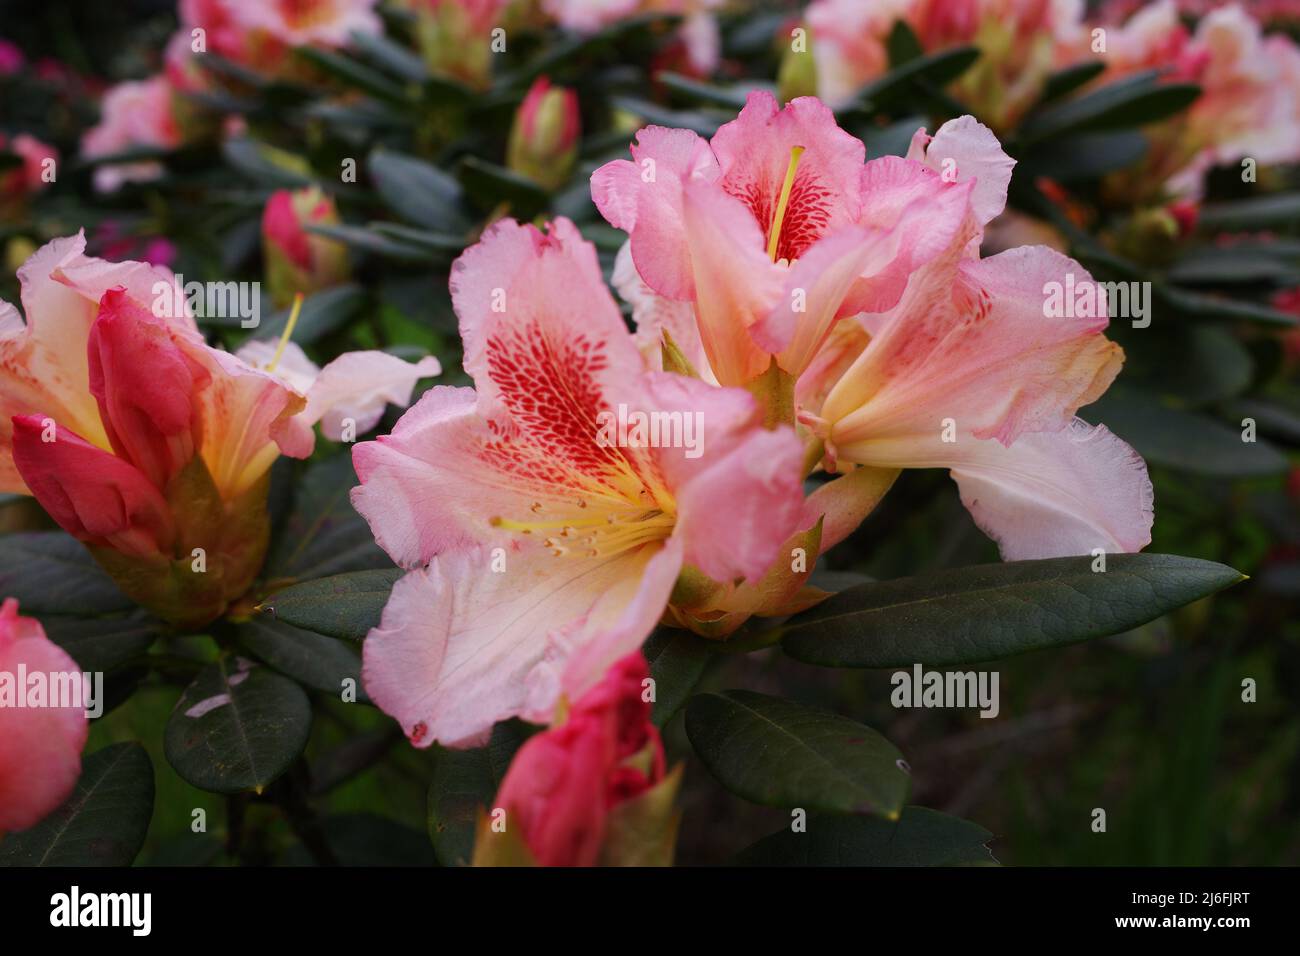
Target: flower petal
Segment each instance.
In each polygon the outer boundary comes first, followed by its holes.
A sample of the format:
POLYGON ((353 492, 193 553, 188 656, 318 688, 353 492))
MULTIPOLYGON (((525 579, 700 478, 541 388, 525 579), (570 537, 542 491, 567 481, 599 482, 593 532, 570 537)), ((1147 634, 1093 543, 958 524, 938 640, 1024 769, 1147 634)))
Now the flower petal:
POLYGON ((661 616, 680 567, 680 549, 673 541, 662 547, 645 547, 608 559, 557 558, 538 547, 523 547, 505 554, 505 571, 493 571, 493 554, 484 548, 441 554, 426 568, 411 572, 396 583, 378 628, 372 629, 364 644, 363 680, 368 694, 382 710, 397 719, 413 744, 464 747, 483 743, 495 722, 515 716, 536 722, 549 722, 562 695, 574 699, 596 683, 610 665, 639 646, 661 616))
POLYGON ((345 353, 326 365, 310 389, 303 418, 310 425, 320 420, 323 433, 333 441, 342 441, 345 419, 353 421, 353 435, 369 432, 378 422, 388 404, 404 407, 409 405, 415 385, 420 379, 440 375, 442 366, 434 356, 426 356, 414 364, 382 351, 369 350, 345 353))

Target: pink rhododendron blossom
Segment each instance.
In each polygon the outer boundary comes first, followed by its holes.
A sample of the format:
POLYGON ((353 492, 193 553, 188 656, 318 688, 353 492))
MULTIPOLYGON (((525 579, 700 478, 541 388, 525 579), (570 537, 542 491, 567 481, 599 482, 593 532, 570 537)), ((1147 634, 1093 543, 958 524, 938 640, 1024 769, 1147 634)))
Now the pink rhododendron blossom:
POLYGON ((264 503, 270 466, 281 453, 303 458, 313 451, 315 422, 326 419, 333 430, 345 412, 361 427, 378 419, 378 403, 390 397, 408 400, 415 378, 436 371, 436 361, 412 365, 379 353, 348 353, 324 368, 302 392, 272 372, 204 343, 176 278, 165 269, 138 262, 114 263, 84 256, 84 235, 53 240, 36 252, 18 272, 26 323, 12 306, 0 302, 0 489, 33 494, 59 525, 84 543, 130 596, 169 620, 206 624, 247 588, 260 568, 267 532, 264 503), (187 573, 195 546, 205 549, 207 568, 202 573, 187 573))
POLYGON ((22 161, 20 168, 0 171, 0 204, 20 201, 25 197, 49 187, 59 156, 55 148, 26 133, 20 133, 10 139, 0 131, 0 152, 9 152, 19 157, 22 161))
POLYGON ((1161 194, 1197 199, 1202 192, 1204 175, 1214 165, 1231 164, 1248 157, 1260 164, 1300 161, 1300 47, 1284 34, 1265 36, 1258 22, 1240 4, 1222 6, 1206 14, 1191 32, 1185 25, 1173 0, 1162 0, 1137 12, 1122 27, 1108 27, 1106 52, 1098 56, 1108 68, 1099 83, 1158 68, 1164 81, 1197 83, 1202 92, 1186 111, 1147 130, 1150 146, 1141 165, 1109 177, 1105 186, 1111 196, 1133 201, 1161 198, 1161 194))
MULTIPOLYGON (((27 829, 41 821, 72 793, 80 773, 81 753, 88 735, 88 723, 82 706, 15 706, 13 701, 0 701, 0 834, 27 829)), ((20 667, 29 675, 40 673, 51 676, 78 674, 82 671, 63 649, 49 640, 38 621, 18 615, 18 601, 8 597, 0 608, 0 672, 16 684, 20 667)))
POLYGON ((544 866, 592 866, 600 860, 609 814, 615 808, 645 793, 665 777, 665 759, 662 741, 650 718, 652 708, 642 695, 649 668, 638 650, 615 662, 604 677, 577 700, 561 723, 530 738, 516 753, 497 793, 493 806, 505 809, 508 826, 516 829, 536 864, 544 866))
POLYGON ((228 0, 228 12, 232 21, 250 31, 261 30, 289 47, 305 45, 332 48, 348 45, 353 33, 382 33, 382 24, 375 10, 377 0, 256 0, 228 0))
MULTIPOLYGON (((639 132, 630 161, 616 161, 599 168, 592 178, 593 199, 608 222, 629 232, 631 263, 649 291, 666 299, 690 303, 711 373, 723 384, 746 384, 766 372, 772 362, 796 378, 811 362, 837 320, 864 311, 883 311, 896 303, 911 273, 951 244, 967 218, 973 189, 1004 195, 1010 167, 1004 155, 995 167, 979 156, 957 176, 944 176, 920 162, 890 156, 865 163, 865 146, 836 125, 830 110, 814 98, 798 98, 780 110, 770 93, 752 92, 742 113, 706 141, 688 130, 647 127, 639 132)), ((666 316, 673 310, 655 305, 655 314, 666 316)), ((625 265, 619 286, 629 287, 625 265)))
POLYGON ((403 4, 414 13, 416 39, 424 59, 434 74, 451 78, 477 88, 485 87, 490 80, 492 49, 492 31, 497 28, 506 29, 508 21, 518 13, 520 7, 511 0, 402 0, 403 4))
POLYGON ((535 80, 520 105, 511 128, 507 148, 507 168, 530 178, 548 189, 556 189, 567 181, 576 159, 580 129, 580 120, 577 95, 574 90, 552 86, 548 78, 543 76, 535 80))
POLYGON ((546 233, 506 220, 495 225, 453 267, 451 287, 474 389, 435 387, 404 415, 391 434, 355 447, 353 457, 360 483, 352 500, 392 559, 412 571, 395 585, 379 626, 365 640, 363 677, 371 699, 398 721, 414 743, 465 746, 481 741, 495 722, 511 716, 547 722, 561 697, 578 698, 617 660, 637 648, 658 622, 685 567, 720 582, 761 580, 792 533, 809 524, 802 506, 799 443, 790 427, 767 431, 750 394, 648 369, 602 279, 594 248, 561 218, 546 233), (679 422, 677 437, 653 441, 647 425, 679 422))
MULTIPOLYGON (((125 82, 112 87, 102 99, 100 123, 84 134, 81 144, 82 156, 87 159, 116 155, 136 149, 174 149, 183 139, 173 111, 173 90, 165 76, 159 75, 146 80, 125 82)), ((102 192, 113 192, 124 183, 155 180, 163 174, 162 165, 154 159, 98 166, 94 175, 95 188, 102 192)))
MULTIPOLYGON (((805 422, 824 440, 830 467, 853 463, 878 469, 948 467, 979 526, 998 542, 1006 560, 1088 553, 1099 547, 1109 552, 1141 550, 1150 540, 1152 493, 1144 462, 1130 447, 1103 428, 1075 419, 1076 410, 1102 395, 1122 365, 1122 350, 1101 335, 1109 321, 1104 293, 1096 286, 1091 308, 1052 310, 1048 290, 1072 277, 1076 287, 1091 286, 1091 278, 1077 263, 1043 246, 1020 247, 983 260, 975 248, 955 246, 914 273, 900 302, 885 314, 862 317, 871 338, 829 390, 815 415, 805 410, 805 422)), ((993 218, 1002 208, 998 194, 977 195, 973 202, 980 218, 993 218)), ((927 148, 927 162, 934 162, 950 149, 941 130, 927 148)))
POLYGON ((1076 59, 1083 34, 1081 0, 888 0, 866 3, 855 0, 815 0, 806 11, 819 96, 837 108, 849 102, 861 87, 889 71, 887 41, 896 22, 904 22, 912 29, 926 54, 973 44, 980 49, 980 59, 950 87, 955 96, 1000 130, 1013 125, 1039 97, 1050 74, 1076 59))

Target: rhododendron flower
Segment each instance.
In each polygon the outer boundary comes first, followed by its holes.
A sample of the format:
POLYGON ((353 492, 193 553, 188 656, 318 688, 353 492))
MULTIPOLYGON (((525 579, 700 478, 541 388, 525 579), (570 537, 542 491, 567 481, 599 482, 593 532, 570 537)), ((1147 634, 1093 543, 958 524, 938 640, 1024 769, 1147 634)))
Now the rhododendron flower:
POLYGON ((286 307, 297 293, 308 294, 346 281, 350 273, 348 251, 342 243, 308 231, 304 227, 310 225, 339 225, 339 219, 334 201, 314 186, 296 190, 277 190, 270 196, 264 209, 261 226, 266 279, 273 303, 278 307, 286 307))
POLYGON ((701 76, 710 75, 718 66, 721 45, 717 22, 712 12, 723 6, 725 0, 543 0, 541 6, 544 13, 565 29, 584 34, 594 33, 630 17, 650 13, 682 15, 683 19, 675 48, 667 54, 683 56, 687 72, 701 76))
MULTIPOLYGON (((955 246, 914 274, 899 304, 883 315, 862 317, 870 339, 829 389, 817 412, 803 411, 804 420, 825 442, 829 468, 851 463, 881 469, 948 467, 973 518, 999 545, 1006 560, 1142 549, 1150 540, 1152 493, 1144 462, 1129 446, 1103 428, 1075 419, 1076 410, 1101 396, 1122 365, 1123 351, 1101 335, 1109 321, 1104 293, 1077 263, 1044 246, 1021 247, 981 260, 973 247, 955 246), (1092 308, 1052 310, 1049 291, 1072 280, 1075 287, 1093 289, 1092 308)), ((937 135, 924 155, 931 163, 948 151, 937 135)), ((926 136, 914 139, 912 156, 923 155, 926 136)), ((1001 209, 991 198, 981 217, 995 216, 1001 209)))
POLYGON ((0 38, 0 76, 10 76, 21 70, 26 63, 26 59, 20 48, 6 39, 0 38))
POLYGON ((353 33, 374 34, 382 32, 382 24, 374 8, 378 0, 259 0, 251 3, 228 0, 227 7, 232 19, 249 30, 262 30, 287 46, 313 46, 333 48, 348 45, 353 33))
POLYGON ((556 189, 567 181, 576 159, 580 126, 577 95, 573 90, 552 86, 545 76, 534 81, 515 115, 507 145, 507 165, 509 169, 532 179, 548 189, 556 189))
POLYGON ((264 505, 270 466, 280 453, 305 458, 314 445, 313 423, 341 410, 372 423, 377 396, 394 395, 437 366, 408 364, 376 353, 349 353, 327 366, 303 393, 273 373, 206 344, 187 310, 177 279, 167 270, 137 262, 112 263, 84 256, 85 238, 81 234, 44 245, 19 271, 26 325, 12 306, 0 303, 0 490, 33 494, 54 520, 86 545, 127 594, 170 622, 194 625, 208 622, 249 587, 260 568, 269 532, 264 505), (180 311, 151 310, 158 302, 181 303, 180 311))
POLYGON ((912 29, 926 54, 968 45, 979 47, 981 57, 950 87, 955 96, 1000 130, 1012 126, 1041 95, 1049 75, 1077 58, 1084 33, 1081 21, 1083 6, 1081 0, 888 0, 863 4, 856 0, 815 0, 806 12, 818 82, 817 94, 837 108, 850 102, 860 88, 889 71, 887 41, 895 23, 902 21, 912 29))
MULTIPOLYGON (((497 862, 499 841, 521 841, 533 863, 543 866, 589 866, 601 863, 629 863, 627 834, 620 831, 619 810, 651 795, 665 777, 665 758, 661 737, 650 719, 652 709, 644 694, 649 669, 639 650, 615 663, 602 680, 581 696, 558 724, 528 739, 517 752, 501 784, 492 807, 505 810, 505 832, 499 836, 489 827, 480 827, 475 854, 476 865, 497 862)), ((661 819, 671 815, 671 792, 657 797, 658 815, 654 828, 670 857, 673 821, 661 819)))
POLYGON ((494 225, 453 267, 451 288, 474 389, 435 387, 404 415, 391 434, 355 447, 353 460, 361 483, 351 500, 396 563, 412 570, 394 586, 380 624, 365 640, 363 677, 368 694, 416 743, 467 746, 483 740, 495 722, 513 716, 545 723, 562 697, 579 698, 617 660, 640 646, 662 615, 685 568, 719 582, 759 581, 778 558, 782 543, 810 523, 802 510, 800 444, 789 427, 765 431, 755 399, 742 390, 714 387, 697 379, 647 369, 605 284, 594 251, 568 220, 558 219, 547 233, 507 220, 494 225))
MULTIPOLYGON (((863 143, 837 127, 829 109, 814 98, 798 98, 780 110, 770 93, 754 92, 737 119, 721 127, 709 143, 688 130, 647 127, 639 132, 631 161, 612 161, 592 176, 593 199, 608 222, 628 232, 631 263, 648 290, 661 298, 689 303, 709 370, 721 384, 749 384, 775 364, 792 379, 807 369, 838 319, 864 311, 884 311, 896 303, 913 271, 948 247, 966 222, 978 181, 979 194, 1004 195, 1011 164, 998 150, 998 165, 976 160, 957 177, 944 176, 921 163, 888 156, 866 163, 863 143)), ((675 307, 655 305, 646 312, 678 325, 684 313, 675 307)), ((619 285, 647 303, 623 264, 619 285)))
MULTIPOLYGON (((83 158, 92 159, 126 153, 134 149, 173 149, 181 144, 182 135, 173 110, 173 90, 166 77, 159 75, 145 80, 120 83, 108 90, 101 102, 101 118, 99 123, 84 134, 80 145, 83 158)), ((101 192, 113 192, 126 182, 150 181, 159 178, 163 171, 162 164, 152 159, 103 165, 95 168, 94 187, 101 192)))
POLYGON ((1258 22, 1237 3, 1210 11, 1191 33, 1183 23, 1174 0, 1162 0, 1137 12, 1123 27, 1109 29, 1107 52, 1100 57, 1107 68, 1101 82, 1156 68, 1167 82, 1192 82, 1201 86, 1201 94, 1186 111, 1147 130, 1150 146, 1141 165, 1107 177, 1107 194, 1133 202, 1160 198, 1159 193, 1198 199, 1205 174, 1213 165, 1234 163, 1248 157, 1260 164, 1300 161, 1300 48, 1286 35, 1264 36, 1258 22))
MULTIPOLYGON (((50 701, 46 706, 17 706, 0 694, 0 832, 25 830, 42 820, 72 793, 80 773, 81 753, 87 738, 89 724, 82 706, 54 706, 63 702, 50 701)), ((63 649, 49 640, 38 621, 18 615, 18 601, 8 597, 0 608, 0 673, 8 683, 10 692, 25 693, 27 687, 18 685, 20 669, 28 675, 80 675, 81 670, 63 649)))
POLYGON ((9 152, 19 157, 22 162, 19 168, 0 171, 0 204, 19 202, 27 196, 48 187, 58 159, 58 150, 26 133, 17 134, 11 140, 0 131, 0 152, 9 152))

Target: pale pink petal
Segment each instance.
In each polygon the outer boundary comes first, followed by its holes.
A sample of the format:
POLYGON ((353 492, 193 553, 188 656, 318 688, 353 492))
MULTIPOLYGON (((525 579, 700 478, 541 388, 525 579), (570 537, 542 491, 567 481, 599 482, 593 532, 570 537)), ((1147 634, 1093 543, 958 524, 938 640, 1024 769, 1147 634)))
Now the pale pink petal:
POLYGON ((655 409, 693 421, 693 428, 681 431, 693 439, 657 449, 656 462, 676 500, 677 520, 674 535, 683 541, 685 561, 716 581, 727 582, 742 578, 755 582, 771 567, 787 537, 806 527, 801 476, 802 448, 791 427, 763 430, 756 401, 743 389, 714 387, 684 376, 661 373, 650 377, 649 397, 655 409))
POLYGON ((639 275, 632 260, 630 242, 625 242, 617 255, 611 281, 621 298, 631 306, 637 346, 651 369, 662 370, 662 349, 666 333, 670 338, 704 380, 717 384, 701 342, 693 303, 669 299, 655 293, 639 275))
POLYGON ((693 275, 697 322, 702 343, 718 381, 727 385, 740 385, 765 372, 771 359, 752 339, 749 327, 772 310, 782 293, 785 269, 772 263, 764 252, 762 235, 752 216, 741 202, 707 185, 697 184, 685 188, 683 207, 686 251, 693 275))
MULTIPOLYGON (((1004 152, 995 134, 972 116, 967 115, 945 122, 929 141, 925 154, 925 162, 949 182, 974 182, 971 198, 972 210, 979 224, 987 224, 1003 211, 1015 161, 1004 152)), ((916 139, 908 159, 915 158, 916 139)))
POLYGON ((471 549, 439 555, 426 568, 410 572, 395 585, 379 625, 365 640, 363 674, 366 691, 379 707, 397 720, 413 744, 464 747, 484 743, 494 723, 515 716, 535 722, 550 722, 562 695, 574 699, 595 683, 611 663, 639 646, 661 616, 681 565, 680 547, 671 542, 663 546, 645 546, 608 559, 558 558, 541 548, 524 546, 503 553, 505 571, 495 570, 490 549, 471 549))
POLYGON ((716 181, 719 166, 707 142, 689 130, 651 126, 641 129, 631 149, 633 161, 615 160, 596 170, 591 179, 592 200, 609 223, 629 233, 633 259, 640 274, 656 293, 675 299, 690 299, 694 293, 694 278, 684 242, 683 189, 687 183, 716 181))
POLYGON ((352 435, 363 434, 375 427, 388 404, 404 407, 409 404, 416 383, 422 378, 438 376, 442 368, 436 357, 428 356, 413 364, 382 351, 370 350, 345 353, 325 366, 308 393, 307 407, 302 414, 308 425, 320 420, 323 434, 333 441, 342 441, 347 419, 353 422, 352 435))
POLYGON ((915 434, 924 439, 940 433, 950 418, 957 429, 1008 444, 1024 431, 1053 430, 1066 426, 1078 408, 1100 397, 1122 365, 1123 351, 1101 334, 1108 322, 1104 297, 1083 315, 1048 315, 1048 283, 1067 283, 1069 275, 1080 288, 1092 280, 1076 262, 1046 247, 1023 247, 983 260, 937 260, 915 275, 902 301, 826 399, 821 416, 831 423, 830 439, 842 457, 861 463, 879 463, 871 445, 915 434))
POLYGON ((234 352, 237 358, 256 369, 271 371, 301 395, 306 396, 319 375, 321 371, 296 342, 288 341, 276 361, 279 344, 276 340, 251 339, 234 352), (274 370, 269 369, 274 361, 274 370))
POLYGON ((820 548, 823 554, 849 536, 874 509, 897 478, 899 470, 895 468, 877 468, 861 466, 844 475, 822 484, 808 498, 808 511, 823 518, 820 548))
POLYGON ((1153 518, 1153 492, 1144 461, 1132 448, 1102 426, 1092 426, 1078 419, 1061 431, 1024 434, 1008 448, 995 441, 965 438, 945 448, 936 445, 934 455, 945 459, 960 489, 962 500, 978 524, 998 545, 1005 561, 1089 554, 1100 548, 1108 553, 1137 552, 1150 543, 1153 518))
MULTIPOLYGON (((42 707, 0 707, 0 833, 31 828, 59 806, 72 793, 80 773, 80 759, 88 734, 89 723, 81 706, 46 706, 42 707)), ((47 675, 81 674, 81 668, 59 647, 47 639, 38 621, 17 615, 17 601, 7 599, 0 614, 0 671, 16 679, 21 666, 29 675, 40 673, 47 675)))

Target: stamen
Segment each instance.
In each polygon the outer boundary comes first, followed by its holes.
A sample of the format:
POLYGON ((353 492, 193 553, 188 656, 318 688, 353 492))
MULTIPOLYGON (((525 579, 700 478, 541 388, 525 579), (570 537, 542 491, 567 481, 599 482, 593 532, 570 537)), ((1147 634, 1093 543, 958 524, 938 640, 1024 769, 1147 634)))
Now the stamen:
POLYGON ((786 173, 769 233, 767 253, 772 261, 776 262, 780 236, 784 219, 795 178, 800 158, 805 150, 803 146, 794 146, 791 151, 791 158, 786 173))
POLYGON ((266 372, 273 372, 281 359, 294 330, 300 314, 304 296, 300 291, 295 296, 289 317, 285 328, 272 359, 266 367, 266 372))

